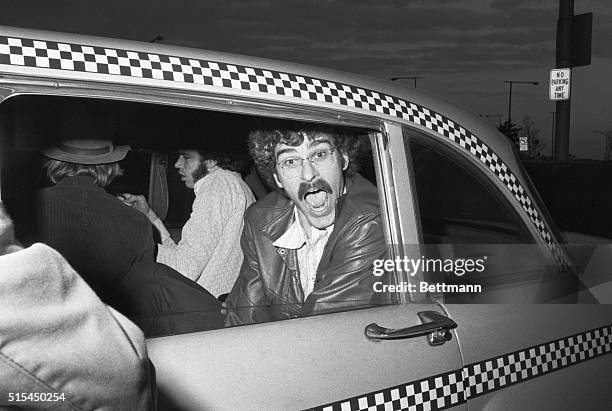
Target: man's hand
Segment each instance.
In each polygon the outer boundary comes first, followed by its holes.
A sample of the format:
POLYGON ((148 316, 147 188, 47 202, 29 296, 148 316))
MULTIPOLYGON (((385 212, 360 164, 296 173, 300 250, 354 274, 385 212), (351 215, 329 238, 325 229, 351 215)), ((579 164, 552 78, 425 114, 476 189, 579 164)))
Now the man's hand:
POLYGON ((136 209, 145 215, 149 220, 153 222, 158 217, 149 205, 146 199, 143 195, 136 195, 128 193, 123 193, 117 198, 126 204, 136 209))

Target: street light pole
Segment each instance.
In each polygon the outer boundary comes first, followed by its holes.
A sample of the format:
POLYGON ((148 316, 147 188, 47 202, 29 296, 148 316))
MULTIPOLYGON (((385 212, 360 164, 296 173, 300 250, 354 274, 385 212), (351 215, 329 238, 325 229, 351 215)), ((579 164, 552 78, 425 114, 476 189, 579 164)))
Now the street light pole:
POLYGON ((538 82, 526 81, 504 81, 504 82, 509 84, 509 90, 508 111, 508 121, 509 125, 511 122, 511 118, 512 88, 513 84, 529 84, 536 85, 540 84, 538 82))
POLYGON ((512 90, 513 82, 511 81, 504 81, 507 82, 509 85, 509 91, 508 110, 508 122, 510 125, 511 121, 511 117, 512 95, 512 90))
POLYGON ((389 80, 394 81, 402 79, 410 79, 414 80, 414 88, 417 88, 417 79, 421 79, 423 77, 419 76, 407 76, 403 77, 393 77, 389 80))

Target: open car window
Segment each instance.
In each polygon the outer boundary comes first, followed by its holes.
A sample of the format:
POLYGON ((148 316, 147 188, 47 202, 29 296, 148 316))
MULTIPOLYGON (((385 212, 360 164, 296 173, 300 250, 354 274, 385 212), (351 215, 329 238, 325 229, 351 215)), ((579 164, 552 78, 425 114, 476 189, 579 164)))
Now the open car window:
MULTIPOLYGON (((178 245, 182 239, 182 229, 192 216, 195 196, 193 189, 187 187, 175 168, 180 150, 191 146, 195 140, 209 151, 238 154, 246 160, 240 174, 258 201, 279 187, 268 186, 248 156, 248 135, 253 130, 286 126, 289 121, 250 115, 243 115, 188 108, 134 102, 76 97, 38 96, 15 96, 0 105, 2 159, 1 184, 2 199, 15 221, 17 235, 26 246, 41 240, 38 236, 37 204, 39 192, 54 185, 44 172, 45 161, 44 150, 67 139, 87 138, 110 139, 116 145, 131 145, 131 150, 120 163, 123 173, 104 189, 112 196, 130 193, 147 197, 153 210, 160 216, 173 241, 178 245)), ((323 303, 304 301, 309 310, 280 310, 294 314, 274 318, 281 319, 368 307, 383 304, 372 299, 373 291, 371 287, 357 297, 341 293, 323 303)), ((377 180, 370 135, 374 130, 344 127, 343 132, 359 144, 352 160, 359 165, 359 177, 376 191, 377 180)), ((166 323, 178 321, 191 323, 183 327, 167 327, 163 333, 153 333, 148 336, 187 332, 224 327, 222 322, 198 325, 203 319, 180 308, 163 312, 161 316, 166 323)), ((282 294, 267 302, 267 309, 291 304, 282 294)), ((384 224, 379 224, 381 249, 386 247, 388 235, 382 231, 384 224)), ((335 255, 327 255, 328 267, 341 262, 335 255)), ((359 243, 345 246, 343 252, 353 250, 359 254, 359 243)), ((156 242, 163 241, 159 232, 153 229, 156 242)), ((138 324, 149 319, 130 316, 138 324)), ((346 235, 342 226, 336 226, 341 235, 346 235)), ((299 270, 291 273, 299 279, 299 270)), ((98 252, 94 249, 87 252, 93 255, 98 252)), ((234 247, 240 247, 238 237, 234 247)), ((374 278, 369 269, 368 276, 374 278)))

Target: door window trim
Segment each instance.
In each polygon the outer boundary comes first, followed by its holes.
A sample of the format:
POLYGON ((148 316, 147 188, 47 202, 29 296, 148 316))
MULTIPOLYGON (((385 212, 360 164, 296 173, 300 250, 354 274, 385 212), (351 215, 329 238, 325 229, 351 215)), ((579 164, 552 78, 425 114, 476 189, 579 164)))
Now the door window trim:
MULTIPOLYGON (((388 152, 387 135, 383 130, 384 125, 381 119, 349 113, 345 118, 327 109, 291 104, 279 104, 275 102, 245 101, 236 102, 227 98, 213 97, 207 95, 167 90, 158 90, 151 93, 144 93, 147 89, 140 86, 115 88, 108 85, 100 85, 92 91, 81 84, 76 87, 59 86, 51 81, 43 82, 39 80, 34 82, 25 81, 14 89, 4 88, 0 79, 0 104, 21 96, 37 96, 96 99, 120 102, 130 102, 136 104, 146 104, 178 107, 222 113, 229 112, 246 116, 271 118, 280 117, 287 119, 307 121, 311 123, 329 123, 341 126, 369 131, 373 162, 375 168, 379 197, 381 201, 381 215, 386 244, 391 245, 397 236, 391 233, 402 225, 390 214, 390 210, 397 207, 392 195, 383 191, 392 186, 393 177, 389 173, 385 175, 381 170, 392 170, 388 152), (271 113, 264 110, 274 108, 271 113)), ((395 276, 390 280, 399 285, 401 279, 395 276)), ((397 131, 401 137, 401 126, 395 125, 397 131)), ((398 294, 398 299, 403 302, 402 294, 398 294)), ((387 192, 392 193, 392 188, 387 192)))

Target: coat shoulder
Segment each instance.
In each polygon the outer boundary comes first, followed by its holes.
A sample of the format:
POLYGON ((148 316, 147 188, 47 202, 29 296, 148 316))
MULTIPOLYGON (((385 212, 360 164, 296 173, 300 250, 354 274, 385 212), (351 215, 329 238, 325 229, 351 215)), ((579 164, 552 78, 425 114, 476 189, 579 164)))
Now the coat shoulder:
POLYGON ((267 225, 290 208, 291 202, 284 194, 277 190, 276 190, 269 193, 259 200, 250 205, 247 210, 245 215, 245 219, 251 226, 258 227, 263 227, 267 225))
POLYGON ((369 215, 380 215, 381 211, 378 190, 376 186, 359 174, 355 174, 351 179, 348 186, 346 195, 342 206, 344 211, 353 216, 369 215))

